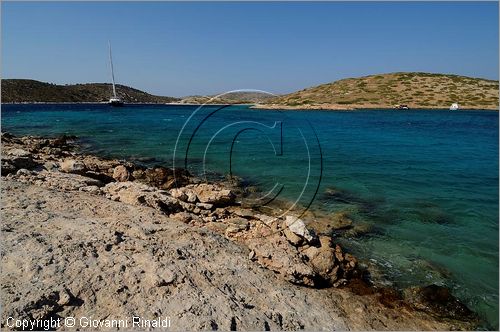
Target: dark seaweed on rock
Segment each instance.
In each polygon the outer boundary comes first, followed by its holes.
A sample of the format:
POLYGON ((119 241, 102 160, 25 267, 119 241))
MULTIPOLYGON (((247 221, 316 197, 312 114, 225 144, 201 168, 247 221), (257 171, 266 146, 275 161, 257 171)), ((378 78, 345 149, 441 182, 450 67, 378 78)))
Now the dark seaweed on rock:
POLYGON ((461 320, 476 320, 477 316, 471 310, 452 295, 449 289, 443 286, 432 285, 421 287, 415 287, 409 288, 404 291, 404 297, 414 308, 442 317, 461 320))
POLYGON ((338 188, 326 188, 324 192, 320 195, 319 200, 325 202, 334 202, 346 204, 355 205, 359 207, 362 212, 367 215, 377 215, 378 211, 378 206, 383 202, 380 200, 372 200, 370 201, 356 195, 344 189, 338 188))

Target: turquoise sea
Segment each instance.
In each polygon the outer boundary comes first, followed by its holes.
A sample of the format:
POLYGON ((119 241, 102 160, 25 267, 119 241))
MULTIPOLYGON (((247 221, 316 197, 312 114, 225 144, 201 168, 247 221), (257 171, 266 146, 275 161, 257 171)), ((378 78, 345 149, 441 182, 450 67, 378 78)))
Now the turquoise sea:
POLYGON ((134 105, 113 109, 106 105, 69 105, 2 105, 2 130, 21 135, 50 135, 71 134, 79 137, 86 150, 100 155, 134 159, 143 163, 171 165, 186 166, 197 175, 214 177, 231 172, 273 197, 295 201, 319 215, 326 216, 339 211, 347 212, 357 225, 369 225, 371 231, 367 234, 340 239, 347 247, 379 273, 379 279, 401 288, 414 285, 442 284, 451 288, 452 292, 482 317, 485 328, 498 329, 499 257, 498 233, 499 210, 499 195, 498 112, 484 111, 440 111, 432 110, 294 111, 254 110, 244 106, 232 106, 220 109, 216 106, 204 107, 160 105, 134 105))

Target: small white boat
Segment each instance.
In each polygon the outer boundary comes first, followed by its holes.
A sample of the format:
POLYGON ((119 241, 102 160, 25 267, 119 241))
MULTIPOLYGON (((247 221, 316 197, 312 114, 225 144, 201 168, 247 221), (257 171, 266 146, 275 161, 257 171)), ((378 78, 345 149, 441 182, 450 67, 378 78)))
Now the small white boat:
POLYGON ((123 101, 119 98, 117 98, 111 97, 108 102, 109 105, 114 106, 122 106, 124 105, 123 101))
POLYGON ((109 98, 108 104, 112 106, 123 106, 123 101, 117 95, 116 91, 114 75, 114 71, 112 59, 112 54, 110 42, 108 42, 109 46, 109 54, 111 70, 112 81, 113 95, 110 99, 109 98))
POLYGON ((452 103, 452 104, 449 109, 450 110, 458 110, 459 108, 459 104, 457 103, 452 103))
POLYGON ((409 109, 408 105, 404 104, 398 104, 400 105, 396 105, 395 108, 395 109, 400 110, 409 110, 409 109))

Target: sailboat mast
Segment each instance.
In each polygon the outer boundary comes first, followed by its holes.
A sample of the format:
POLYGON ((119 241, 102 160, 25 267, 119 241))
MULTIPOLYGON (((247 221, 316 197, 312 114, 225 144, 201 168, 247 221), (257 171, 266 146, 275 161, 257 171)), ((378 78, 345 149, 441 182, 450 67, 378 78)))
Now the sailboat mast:
POLYGON ((112 82, 113 92, 113 97, 116 98, 117 98, 115 85, 114 70, 113 66, 112 57, 111 45, 109 41, 108 40, 109 50, 109 54, 111 69, 112 82))

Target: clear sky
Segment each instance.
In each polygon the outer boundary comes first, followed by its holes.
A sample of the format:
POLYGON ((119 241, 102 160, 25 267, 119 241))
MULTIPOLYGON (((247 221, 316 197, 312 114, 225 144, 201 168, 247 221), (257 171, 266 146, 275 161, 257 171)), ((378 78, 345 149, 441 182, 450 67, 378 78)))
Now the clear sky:
POLYGON ((56 83, 110 82, 107 41, 112 42, 117 82, 161 95, 183 96, 195 94, 211 94, 236 89, 250 88, 283 93, 342 78, 397 71, 421 71, 451 73, 498 80, 499 64, 498 3, 432 2, 379 2, 253 3, 103 2, 72 3, 50 2, 17 3, 2 1, 2 78, 29 78, 56 83))

